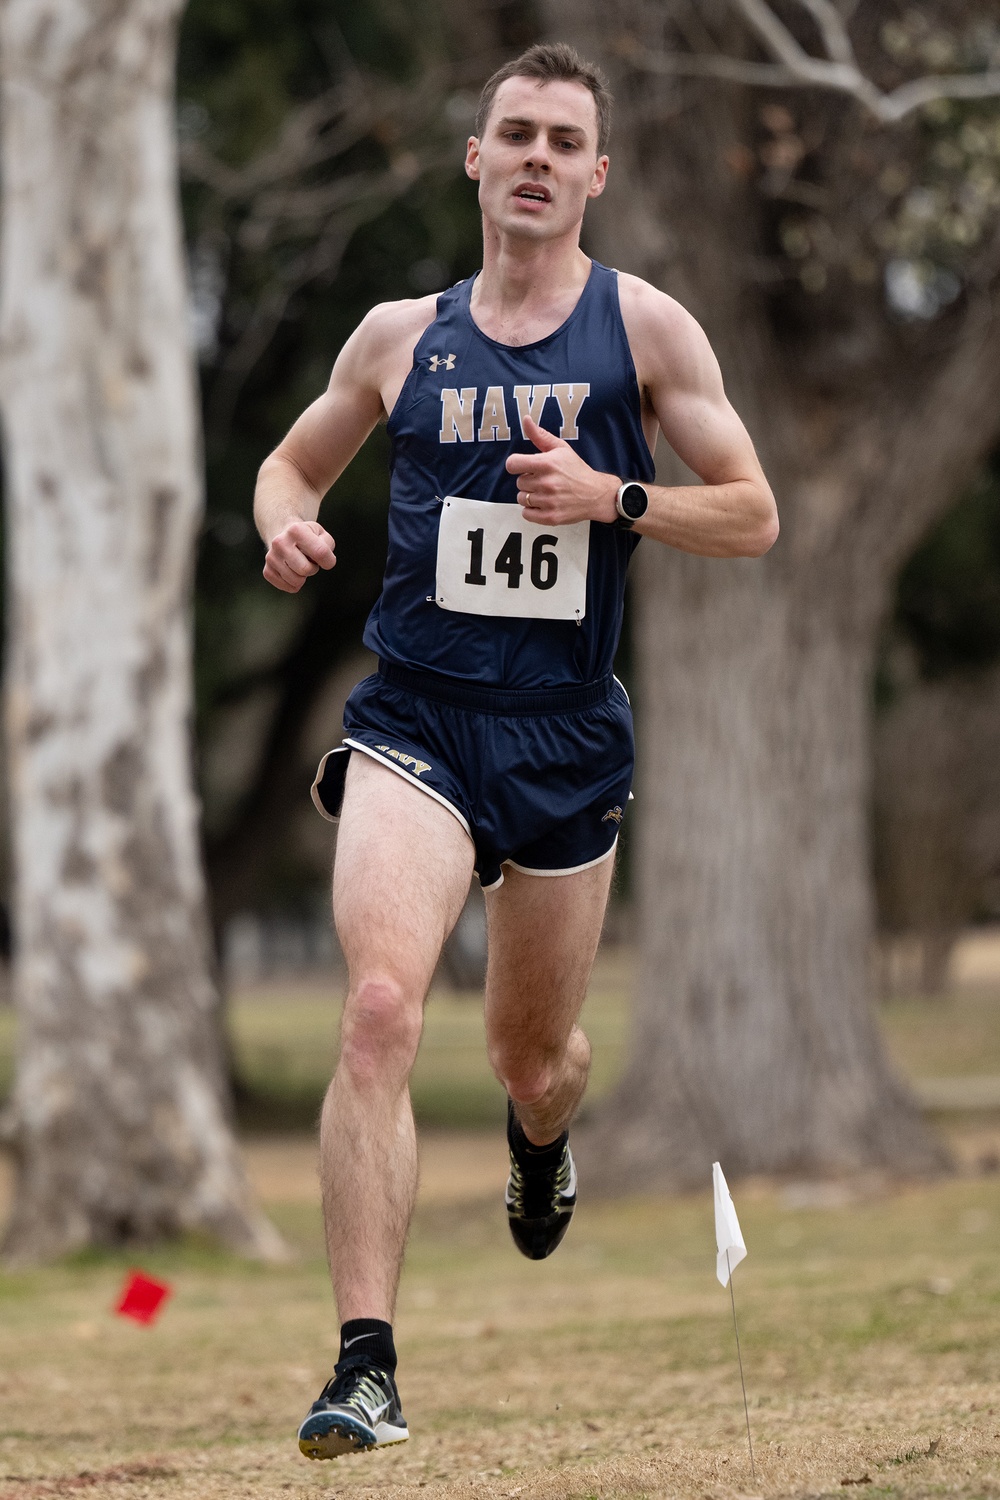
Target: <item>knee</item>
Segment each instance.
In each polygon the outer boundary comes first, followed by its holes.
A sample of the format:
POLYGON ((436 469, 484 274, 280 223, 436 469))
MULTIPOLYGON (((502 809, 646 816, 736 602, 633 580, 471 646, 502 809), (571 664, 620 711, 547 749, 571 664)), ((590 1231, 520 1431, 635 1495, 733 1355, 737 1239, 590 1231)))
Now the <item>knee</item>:
POLYGON ((554 1069, 544 1056, 511 1041, 496 1040, 491 1042, 488 1049, 489 1060, 495 1076, 515 1103, 531 1106, 543 1099, 549 1091, 554 1080, 554 1069))
POLYGON ((415 1059, 422 1026, 422 1010, 419 998, 408 993, 406 987, 396 979, 387 977, 367 977, 351 988, 345 1007, 341 1043, 341 1064, 358 1083, 378 1080, 388 1075, 408 1075, 415 1059))
POLYGON ((589 1072, 590 1054, 589 1041, 579 1026, 574 1026, 567 1039, 541 1035, 532 1038, 509 1031, 497 1031, 488 1038, 488 1056, 495 1075, 515 1103, 531 1107, 547 1098, 565 1077, 567 1068, 585 1078, 589 1072))

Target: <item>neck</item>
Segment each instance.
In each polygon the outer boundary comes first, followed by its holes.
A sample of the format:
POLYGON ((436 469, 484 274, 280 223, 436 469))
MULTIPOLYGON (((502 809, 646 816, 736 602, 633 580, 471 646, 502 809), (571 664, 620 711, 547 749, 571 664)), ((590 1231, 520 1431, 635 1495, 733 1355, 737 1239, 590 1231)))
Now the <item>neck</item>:
POLYGON ((474 287, 474 301, 477 306, 487 306, 499 312, 508 312, 544 305, 552 300, 581 290, 589 278, 590 260, 579 247, 579 224, 571 234, 552 241, 540 242, 506 236, 484 219, 483 267, 474 287))

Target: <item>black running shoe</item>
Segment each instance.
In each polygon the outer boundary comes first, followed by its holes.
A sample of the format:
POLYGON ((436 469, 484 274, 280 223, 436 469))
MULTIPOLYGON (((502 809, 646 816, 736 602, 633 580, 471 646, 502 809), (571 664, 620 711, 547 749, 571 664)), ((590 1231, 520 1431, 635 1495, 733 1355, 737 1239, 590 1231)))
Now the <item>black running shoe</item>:
POLYGON ((538 1260, 548 1257, 561 1242, 568 1228, 577 1201, 577 1176, 568 1141, 555 1168, 538 1172, 525 1170, 510 1153, 510 1172, 505 1197, 510 1230, 517 1248, 528 1258, 538 1260))
POLYGON ((331 1459, 350 1452, 362 1451, 407 1441, 409 1434, 400 1406, 398 1392, 392 1376, 377 1367, 358 1362, 343 1365, 324 1389, 297 1433, 300 1451, 310 1459, 331 1459))

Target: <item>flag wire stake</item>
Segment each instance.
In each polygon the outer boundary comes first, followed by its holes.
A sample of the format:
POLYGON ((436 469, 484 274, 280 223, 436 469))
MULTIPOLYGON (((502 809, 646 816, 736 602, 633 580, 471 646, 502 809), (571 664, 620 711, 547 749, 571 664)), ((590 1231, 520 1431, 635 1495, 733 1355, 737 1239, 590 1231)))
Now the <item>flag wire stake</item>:
POLYGON ((746 1425, 752 1480, 756 1484, 755 1467, 750 1428, 748 1404, 743 1369, 733 1286, 732 1269, 730 1265, 729 1248, 725 1250, 732 1307, 740 1376, 745 1410, 746 1425))

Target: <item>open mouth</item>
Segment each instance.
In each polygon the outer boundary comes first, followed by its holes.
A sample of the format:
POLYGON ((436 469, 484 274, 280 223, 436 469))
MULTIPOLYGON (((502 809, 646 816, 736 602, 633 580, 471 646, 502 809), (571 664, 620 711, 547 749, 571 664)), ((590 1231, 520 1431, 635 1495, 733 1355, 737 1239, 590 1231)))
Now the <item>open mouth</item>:
POLYGON ((518 188, 514 195, 522 201, 544 203, 550 202, 550 195, 546 189, 526 185, 518 188))

